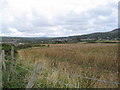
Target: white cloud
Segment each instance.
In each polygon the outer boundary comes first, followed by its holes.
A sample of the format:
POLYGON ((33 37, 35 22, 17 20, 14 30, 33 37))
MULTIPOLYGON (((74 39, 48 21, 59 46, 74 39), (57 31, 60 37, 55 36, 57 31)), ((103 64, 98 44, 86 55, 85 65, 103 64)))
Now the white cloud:
POLYGON ((117 20, 117 6, 118 0, 1 0, 0 3, 0 28, 1 32, 0 35, 22 36, 66 36, 70 35, 87 33, 99 31, 105 31, 110 30, 116 28, 117 20))
POLYGON ((9 31, 11 31, 10 36, 21 36, 23 34, 20 32, 15 28, 9 28, 9 31))

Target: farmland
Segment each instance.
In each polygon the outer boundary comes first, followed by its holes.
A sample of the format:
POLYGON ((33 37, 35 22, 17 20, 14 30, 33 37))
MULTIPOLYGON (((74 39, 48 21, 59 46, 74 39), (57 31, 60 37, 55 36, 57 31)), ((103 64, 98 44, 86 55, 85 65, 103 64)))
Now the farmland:
MULTIPOLYGON (((59 84, 61 83, 54 82, 57 81, 61 81, 68 84, 73 85, 77 87, 84 88, 115 88, 119 86, 113 84, 101 82, 96 81, 87 79, 80 77, 73 76, 67 75, 65 74, 77 75, 81 75, 85 77, 89 77, 91 78, 103 80, 111 82, 118 81, 118 77, 117 79, 118 73, 118 60, 117 62, 118 54, 118 45, 116 44, 112 44, 96 43, 90 44, 92 43, 87 44, 83 43, 78 43, 80 44, 50 44, 50 47, 35 47, 26 49, 22 49, 18 51, 19 58, 19 62, 20 62, 26 67, 31 67, 35 65, 35 64, 39 62, 43 62, 45 64, 44 67, 44 69, 46 69, 41 71, 41 75, 39 75, 39 79, 37 84, 33 87, 39 88, 37 87, 53 87, 57 88, 58 87, 62 88, 63 87, 67 87, 64 85, 59 84), (51 79, 49 80, 45 79, 47 78, 51 79), (43 77, 45 76, 46 78, 43 77)), ((72 86, 67 86, 68 87, 72 88, 72 86)), ((29 78, 29 73, 28 76, 29 78)))
POLYGON ((60 89, 86 89, 96 89, 100 88, 111 89, 115 89, 120 88, 120 21, 120 3, 116 0, 90 0, 44 0, 1 0, 0 2, 1 6, 0 32, 0 78, 0 90, 9 89, 14 89, 18 88, 27 90, 28 89, 60 89))

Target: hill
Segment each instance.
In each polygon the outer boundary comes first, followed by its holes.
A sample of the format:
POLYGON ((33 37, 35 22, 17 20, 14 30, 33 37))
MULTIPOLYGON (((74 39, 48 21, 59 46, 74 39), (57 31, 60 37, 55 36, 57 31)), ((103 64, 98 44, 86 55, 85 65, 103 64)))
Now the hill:
POLYGON ((120 38, 119 34, 120 28, 116 29, 115 29, 111 31, 107 32, 100 32, 88 34, 75 36, 61 37, 5 37, 1 36, 0 38, 2 38, 2 42, 17 43, 15 42, 19 43, 17 42, 26 43, 71 43, 89 40, 89 41, 92 40, 119 40, 120 38))
POLYGON ((100 32, 89 34, 76 36, 71 36, 73 37, 77 37, 81 39, 89 39, 87 38, 92 39, 99 39, 97 38, 106 39, 112 39, 119 38, 119 35, 118 34, 120 30, 120 28, 116 29, 115 29, 111 31, 107 32, 100 32))

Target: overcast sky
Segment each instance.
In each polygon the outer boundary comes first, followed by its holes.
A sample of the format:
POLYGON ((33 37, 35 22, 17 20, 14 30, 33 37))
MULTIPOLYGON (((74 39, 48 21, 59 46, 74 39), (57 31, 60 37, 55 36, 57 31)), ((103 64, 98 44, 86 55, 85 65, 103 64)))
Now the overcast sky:
POLYGON ((76 35, 87 34, 87 33, 100 32, 110 31, 118 27, 118 1, 120 0, 0 0, 0 36, 15 36, 20 37, 18 36, 25 37, 52 37, 76 35))

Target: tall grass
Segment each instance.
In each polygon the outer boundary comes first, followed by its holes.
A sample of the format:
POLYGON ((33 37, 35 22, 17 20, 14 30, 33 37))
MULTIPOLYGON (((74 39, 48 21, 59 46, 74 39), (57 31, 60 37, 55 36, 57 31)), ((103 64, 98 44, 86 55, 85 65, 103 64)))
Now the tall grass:
MULTIPOLYGON (((71 77, 67 75, 60 74, 59 72, 63 72, 68 73, 82 75, 94 78, 111 81, 117 81, 118 65, 117 67, 118 48, 117 44, 65 44, 61 45, 50 45, 50 47, 35 48, 19 50, 19 55, 21 60, 24 62, 28 63, 29 66, 30 62, 32 64, 36 63, 40 61, 46 63, 45 69, 46 68, 49 70, 43 73, 47 73, 46 74, 42 76, 44 76, 48 77, 52 79, 52 82, 47 81, 47 79, 45 82, 50 84, 50 83, 54 83, 52 85, 54 84, 54 87, 63 87, 57 83, 53 82, 55 80, 59 80, 67 83, 85 88, 94 87, 116 87, 116 86, 103 83, 99 83, 89 80, 81 78, 75 77, 71 77)), ((46 85, 49 86, 48 84, 46 85)), ((41 79, 43 79, 42 77, 41 79)), ((44 82, 44 80, 42 81, 44 82)))

